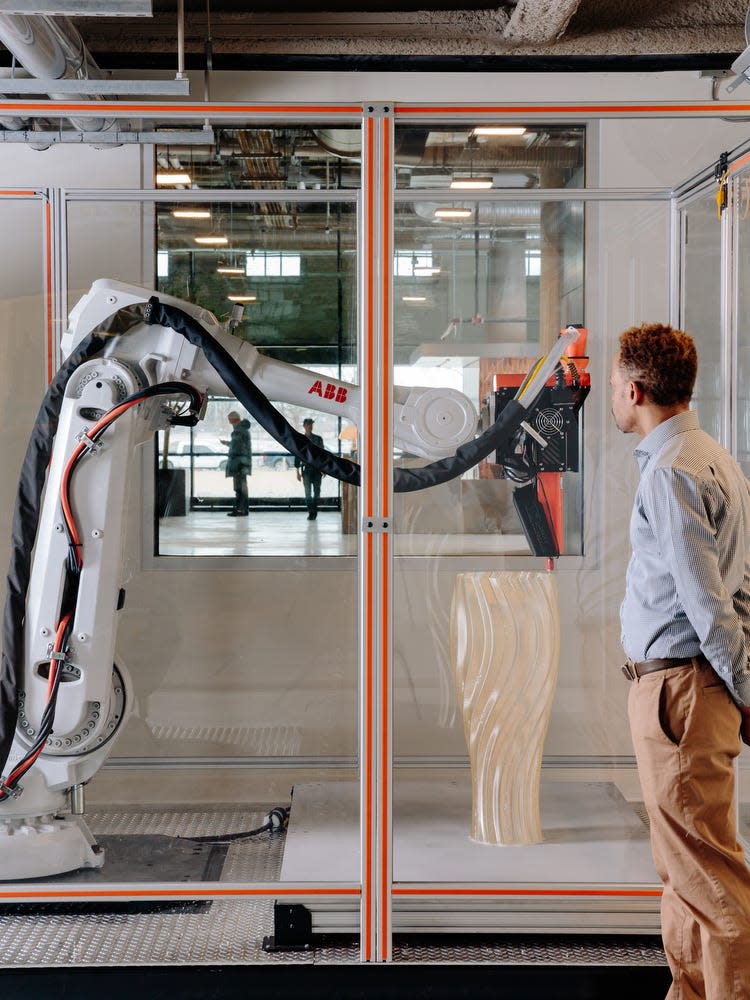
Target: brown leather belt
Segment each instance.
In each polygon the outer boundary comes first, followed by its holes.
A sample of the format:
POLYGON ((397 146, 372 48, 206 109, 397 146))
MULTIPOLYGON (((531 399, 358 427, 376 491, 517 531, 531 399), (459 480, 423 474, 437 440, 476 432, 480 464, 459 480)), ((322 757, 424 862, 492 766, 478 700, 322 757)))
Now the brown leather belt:
POLYGON ((667 669, 680 667, 691 664, 694 660, 705 661, 704 657, 702 655, 692 658, 656 658, 638 662, 628 659, 622 667, 622 671, 628 680, 635 680, 639 677, 650 673, 667 669))

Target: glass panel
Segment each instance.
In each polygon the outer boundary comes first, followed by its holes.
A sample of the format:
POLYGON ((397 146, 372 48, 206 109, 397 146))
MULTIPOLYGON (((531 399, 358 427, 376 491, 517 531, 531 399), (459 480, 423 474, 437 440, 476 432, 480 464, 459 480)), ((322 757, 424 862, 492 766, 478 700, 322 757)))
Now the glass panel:
POLYGON ((750 201, 750 176, 745 175, 739 179, 740 202, 738 216, 737 274, 735 284, 738 297, 737 324, 737 389, 738 393, 736 425, 737 443, 737 458, 746 476, 750 476, 750 289, 744 275, 750 272, 750 224, 748 220, 750 201))
MULTIPOLYGON (((489 428, 517 392, 536 359, 552 347, 562 327, 584 324, 583 271, 584 212, 582 202, 474 202, 465 199, 460 203, 466 218, 445 218, 439 203, 398 203, 395 258, 395 384, 450 389, 463 393, 480 414, 480 428, 489 428)), ((494 452, 462 477, 430 490, 396 495, 397 552, 404 554, 487 552, 554 554, 581 552, 582 403, 588 391, 587 358, 581 357, 556 380, 552 380, 527 419, 535 432, 502 453, 494 452), (522 482, 528 487, 522 494, 514 488, 522 482)), ((396 441, 399 465, 421 465, 428 457, 399 439, 397 422, 396 441)), ((586 355, 586 333, 580 332, 574 353, 586 355)))
MULTIPOLYGON (((314 432, 335 455, 352 452, 353 424, 334 413, 317 412, 313 387, 318 378, 356 385, 356 215, 353 204, 305 203, 216 203, 197 205, 207 219, 186 218, 175 204, 157 205, 157 253, 160 259, 158 290, 198 304, 230 324, 233 335, 252 344, 265 357, 314 373, 302 393, 291 383, 284 399, 285 372, 278 371, 274 403, 296 430, 303 431, 305 418, 314 420, 314 432), (211 233, 228 240, 225 246, 207 246, 196 241, 211 233), (242 306, 242 318, 234 319, 236 307, 242 306)), ((357 550, 351 527, 352 492, 330 476, 309 484, 309 506, 305 484, 292 456, 251 418, 252 472, 246 480, 251 521, 235 524, 215 515, 234 513, 245 501, 236 499, 233 477, 227 475, 228 413, 237 406, 225 398, 213 397, 199 426, 192 431, 172 429, 158 441, 159 519, 156 549, 158 555, 349 555, 357 550), (319 492, 319 514, 312 509, 319 492)))
POLYGON ((219 131, 216 144, 201 146, 157 146, 155 157, 156 184, 163 189, 312 189, 317 190, 356 189, 360 186, 361 129, 360 125, 329 128, 297 123, 258 128, 224 128, 219 131))
POLYGON ((396 127, 395 143, 396 180, 399 188, 452 188, 459 198, 466 191, 496 188, 541 188, 582 187, 584 183, 584 126, 536 123, 507 125, 485 121, 477 121, 469 124, 437 123, 422 126, 402 125, 396 127))
MULTIPOLYGON (((669 205, 628 201, 586 206, 587 239, 591 241, 590 273, 597 275, 595 317, 587 316, 591 394, 583 408, 585 415, 582 556, 561 558, 550 573, 543 559, 489 552, 488 546, 457 557, 439 533, 421 558, 397 557, 394 596, 396 685, 395 702, 394 872, 396 881, 480 886, 485 894, 459 900, 443 895, 425 907, 423 931, 472 929, 559 932, 609 927, 654 933, 658 927, 658 880, 653 866, 626 713, 627 686, 622 675, 619 614, 629 553, 628 522, 639 471, 631 452, 637 441, 618 432, 609 411, 609 374, 619 332, 633 324, 634 301, 645 316, 663 316, 668 308, 669 205), (644 884, 653 887, 654 897, 628 898, 644 884), (607 899, 607 886, 620 885, 620 895, 607 899), (603 889, 601 898, 587 897, 592 887, 603 889)), ((501 243, 499 233, 478 243, 496 280, 479 284, 481 314, 514 321, 511 345, 522 340, 531 323, 527 272, 520 236, 512 233, 501 243), (485 311, 487 288, 494 294, 493 312, 485 311)), ((582 275, 582 257, 572 251, 581 226, 582 206, 573 202, 548 206, 564 235, 562 273, 582 275)), ((553 321, 539 325, 552 341, 565 321, 582 319, 583 290, 573 280, 558 299, 553 321)), ((481 336, 494 351, 503 346, 505 326, 465 325, 457 349, 481 336)), ((397 899, 393 925, 406 920, 414 930, 414 910, 397 899)), ((415 326, 419 334, 446 327, 436 320, 415 326)), ((474 287, 457 286, 471 304, 474 287)), ((452 237, 459 264, 461 237, 452 237)), ((499 205, 507 215, 517 206, 499 205)), ((522 359, 538 352, 516 351, 522 359)), ((425 489, 424 509, 432 503, 425 489)))
MULTIPOLYGON (((31 767, 26 784, 41 815, 38 832, 50 849, 14 852, 22 838, 3 849, 3 877, 34 878, 35 890, 62 883, 106 896, 102 883, 176 883, 189 888, 212 882, 359 883, 357 727, 357 596, 355 559, 324 562, 316 578, 316 560, 244 562, 196 573, 194 560, 163 560, 157 572, 141 565, 141 536, 151 517, 153 462, 140 461, 137 444, 150 449, 163 408, 127 405, 128 394, 158 375, 160 357, 171 348, 167 334, 140 326, 109 337, 105 353, 75 370, 55 441, 56 456, 71 455, 82 427, 99 421, 118 405, 95 450, 66 469, 53 457, 49 472, 26 619, 25 693, 19 725, 27 746, 47 723, 50 690, 56 698, 53 735, 31 767), (304 823, 328 820, 324 788, 345 790, 350 822, 345 839, 336 841, 335 868, 308 848, 304 823), (57 531, 61 490, 69 493, 65 532, 57 531), (65 627, 67 605, 73 617, 61 640, 66 655, 57 658, 54 646, 65 627), (53 666, 62 673, 59 687, 50 689, 53 666), (295 814, 285 828, 294 786, 295 814)), ((153 276, 157 258, 152 245, 144 255, 141 223, 151 209, 136 202, 112 206, 103 201, 69 205, 70 274, 83 285, 103 276, 116 258, 131 263, 117 278, 136 280, 145 255, 153 276), (121 222, 116 257, 104 219, 121 222)), ((35 274, 44 253, 30 237, 23 282, 10 264, 3 306, 18 343, 7 340, 8 363, 24 358, 14 385, 30 402, 14 402, 30 429, 43 391, 44 313, 35 274)), ((197 909, 239 923, 253 908, 202 902, 173 912, 170 926, 185 944, 172 958, 213 961, 222 929, 188 939, 197 909)), ((174 459, 216 458, 216 448, 198 452, 199 434, 225 434, 230 401, 216 399, 208 430, 175 431, 174 459)), ((252 960, 257 937, 274 933, 272 897, 258 904, 258 928, 229 943, 228 961, 252 960)), ((356 893, 338 898, 344 926, 358 933, 359 903, 356 893)), ((36 235, 40 217, 35 205, 26 218, 8 217, 8 226, 36 235)), ((320 419, 327 442, 338 441, 339 428, 320 419)), ((148 941, 134 959, 149 962, 148 941)))
MULTIPOLYGON (((0 454, 5 472, 0 483, 0 565, 4 570, 8 566, 12 523, 18 485, 18 474, 48 378, 48 365, 52 371, 57 365, 51 358, 48 363, 48 336, 44 289, 43 203, 39 200, 22 200, 0 197, 0 232, 15 234, 14 240, 0 240, 0 365, 5 374, 0 385, 0 416, 4 430, 0 442, 0 454)), ((6 580, 3 571, 0 584, 3 604, 5 598, 6 580)))
POLYGON ((135 202, 76 202, 68 205, 67 219, 68 233, 68 295, 70 308, 88 290, 94 281, 104 277, 127 283, 154 288, 155 261, 143 262, 143 242, 145 233, 149 242, 153 224, 154 210, 152 205, 135 202))
POLYGON ((715 193, 712 189, 683 209, 682 297, 681 308, 681 326, 695 338, 700 363, 693 400, 702 428, 717 440, 724 440, 723 413, 721 314, 721 223, 717 216, 715 193))

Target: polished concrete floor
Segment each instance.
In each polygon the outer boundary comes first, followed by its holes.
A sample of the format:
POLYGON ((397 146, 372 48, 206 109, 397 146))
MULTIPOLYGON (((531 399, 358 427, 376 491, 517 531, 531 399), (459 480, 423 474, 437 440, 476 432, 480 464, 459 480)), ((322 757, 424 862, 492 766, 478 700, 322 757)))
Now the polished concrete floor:
POLYGON ((355 555, 357 550, 357 535, 341 533, 341 513, 332 509, 320 511, 315 521, 308 520, 306 509, 293 510, 252 510, 247 517, 229 517, 226 510, 204 511, 193 511, 184 516, 162 518, 159 523, 159 555, 249 555, 279 556, 302 555, 327 556, 355 555))
MULTIPOLYGON (((351 556, 357 553, 357 534, 342 531, 342 513, 336 510, 320 510, 315 521, 308 520, 306 510, 302 508, 293 510, 251 510, 249 517, 228 517, 226 510, 208 510, 192 511, 183 516, 160 518, 158 530, 158 554, 166 556, 244 556, 251 555, 274 556, 351 556)), ((432 556, 478 554, 496 555, 528 551, 522 536, 485 533, 475 534, 438 532, 430 533, 403 532, 395 535, 395 552, 401 555, 432 556)))

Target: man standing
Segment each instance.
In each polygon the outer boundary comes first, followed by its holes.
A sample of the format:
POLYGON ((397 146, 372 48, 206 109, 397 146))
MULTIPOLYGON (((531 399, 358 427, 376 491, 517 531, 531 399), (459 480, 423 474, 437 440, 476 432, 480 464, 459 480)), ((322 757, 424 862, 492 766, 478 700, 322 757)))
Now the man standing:
MULTIPOLYGON (((305 500, 308 512, 308 520, 315 520, 317 516, 317 511, 321 485, 322 473, 313 467, 302 462, 299 458, 295 458, 295 465, 297 480, 303 482, 305 494, 305 500)), ((303 420, 303 429, 305 434, 311 442, 323 448, 324 444, 321 436, 313 433, 313 419, 308 417, 303 420)))
POLYGON ((233 410, 229 413, 227 418, 233 429, 229 440, 221 442, 229 447, 225 471, 226 477, 232 477, 235 496, 234 508, 227 514, 231 517, 247 516, 249 511, 249 503, 247 483, 247 475, 251 474, 252 468, 252 453, 250 435, 249 431, 251 426, 249 420, 241 418, 239 413, 233 410))
POLYGON ((668 1000, 750 1000, 750 871, 736 837, 734 761, 741 749, 740 739, 750 743, 750 495, 746 479, 732 457, 699 427, 697 415, 688 409, 697 373, 697 355, 691 336, 663 324, 645 324, 622 332, 610 377, 613 419, 620 430, 642 438, 634 451, 641 473, 630 523, 631 553, 621 614, 623 648, 628 659, 623 669, 631 682, 628 705, 632 737, 649 821, 654 862, 664 885, 661 910, 663 942, 673 977, 668 1000))

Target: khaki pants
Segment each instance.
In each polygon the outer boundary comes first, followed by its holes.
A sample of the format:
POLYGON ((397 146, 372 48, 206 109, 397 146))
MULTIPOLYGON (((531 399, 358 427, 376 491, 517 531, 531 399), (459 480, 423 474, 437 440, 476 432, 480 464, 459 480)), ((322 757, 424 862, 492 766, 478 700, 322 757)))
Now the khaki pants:
POLYGON ((646 808, 649 816, 654 864, 664 884, 661 912, 663 941, 674 980, 666 1000, 750 1000, 750 872, 736 838, 734 758, 740 753, 740 714, 726 689, 708 664, 695 660, 686 666, 650 673, 632 682, 628 703, 631 730, 646 808))

